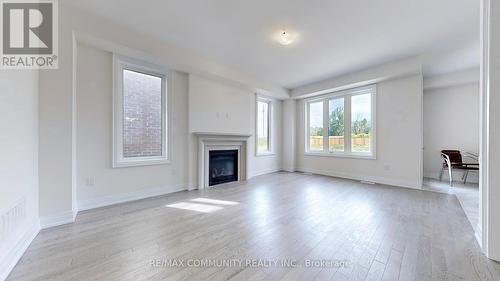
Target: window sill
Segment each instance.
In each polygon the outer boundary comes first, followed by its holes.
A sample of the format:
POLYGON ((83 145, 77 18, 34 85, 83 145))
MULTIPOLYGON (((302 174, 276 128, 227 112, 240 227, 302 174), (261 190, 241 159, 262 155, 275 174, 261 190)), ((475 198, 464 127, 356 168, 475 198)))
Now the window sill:
POLYGON ((304 155, 307 156, 329 157, 343 158, 360 159, 372 160, 376 160, 376 156, 375 155, 361 154, 355 154, 335 153, 315 152, 305 152, 304 155))
POLYGON ((113 168, 117 168, 136 167, 144 166, 161 165, 170 164, 170 160, 168 159, 146 159, 142 160, 133 160, 127 161, 129 160, 114 161, 113 164, 113 168))
POLYGON ((265 157, 274 156, 277 154, 273 152, 259 152, 258 154, 257 152, 255 156, 258 157, 265 157))

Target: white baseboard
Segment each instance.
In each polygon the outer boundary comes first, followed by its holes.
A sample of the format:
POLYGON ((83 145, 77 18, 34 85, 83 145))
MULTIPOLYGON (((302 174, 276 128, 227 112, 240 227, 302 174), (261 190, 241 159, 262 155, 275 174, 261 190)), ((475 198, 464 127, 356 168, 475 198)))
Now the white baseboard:
POLYGON ((5 255, 4 259, 0 261, 0 280, 5 280, 20 259, 31 243, 40 231, 40 223, 38 220, 31 225, 30 225, 26 231, 11 250, 5 255))
POLYGON ((369 176, 365 176, 354 174, 339 172, 324 170, 311 169, 307 168, 299 167, 297 171, 308 173, 318 174, 323 175, 335 177, 362 181, 371 182, 387 185, 407 188, 421 190, 422 188, 422 180, 412 181, 403 180, 390 178, 369 176))
POLYGON ((65 211, 67 212, 63 212, 56 214, 48 216, 44 216, 40 217, 40 224, 42 229, 44 229, 74 222, 77 214, 77 211, 65 211))
POLYGON ((481 224, 478 224, 476 228, 477 228, 474 232, 474 237, 475 235, 478 244, 481 249, 483 248, 483 230, 481 228, 481 224))
POLYGON ((255 177, 267 174, 278 172, 282 169, 279 168, 274 169, 266 170, 265 170, 254 172, 250 174, 250 172, 247 178, 250 179, 254 177, 255 177))
POLYGON ((281 171, 288 172, 292 173, 298 171, 294 168, 296 167, 283 167, 281 170, 281 171))
POLYGON ((138 191, 108 196, 102 197, 83 200, 79 200, 77 204, 78 206, 78 211, 88 210, 117 204, 153 197, 167 194, 180 191, 187 190, 186 185, 184 184, 179 184, 177 185, 167 186, 151 188, 138 191))
MULTIPOLYGON (((468 176, 467 182, 470 183, 479 183, 479 175, 478 173, 470 172, 468 176)), ((439 179, 439 172, 433 172, 425 171, 424 173, 424 177, 434 179, 439 179)), ((453 177, 454 181, 460 182, 463 181, 462 178, 463 173, 462 172, 454 171, 453 173, 453 177)), ((448 175, 446 170, 443 176, 443 181, 447 181, 448 179, 448 175)))

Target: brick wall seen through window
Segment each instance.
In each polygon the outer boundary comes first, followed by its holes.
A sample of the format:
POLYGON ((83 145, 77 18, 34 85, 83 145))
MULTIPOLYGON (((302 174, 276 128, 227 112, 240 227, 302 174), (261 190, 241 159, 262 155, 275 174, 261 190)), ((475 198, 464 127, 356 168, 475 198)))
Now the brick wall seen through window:
POLYGON ((163 78, 125 69, 123 69, 123 157, 127 158, 136 157, 141 157, 162 156, 162 79, 163 78))

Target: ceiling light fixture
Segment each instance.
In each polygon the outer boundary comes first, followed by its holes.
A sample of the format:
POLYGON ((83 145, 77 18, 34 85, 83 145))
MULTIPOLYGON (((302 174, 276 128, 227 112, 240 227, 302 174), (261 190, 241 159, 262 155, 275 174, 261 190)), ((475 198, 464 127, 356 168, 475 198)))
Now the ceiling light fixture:
POLYGON ((291 45, 289 44, 293 43, 294 39, 292 35, 284 30, 283 30, 280 35, 279 40, 278 40, 281 45, 291 45))

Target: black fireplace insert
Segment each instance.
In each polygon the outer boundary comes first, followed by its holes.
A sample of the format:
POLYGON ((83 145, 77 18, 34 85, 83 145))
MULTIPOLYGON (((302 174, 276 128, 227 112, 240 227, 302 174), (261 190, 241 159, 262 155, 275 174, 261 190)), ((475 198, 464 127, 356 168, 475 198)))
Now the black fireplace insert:
POLYGON ((211 186, 234 181, 238 181, 238 150, 213 150, 209 152, 209 186, 211 186))

